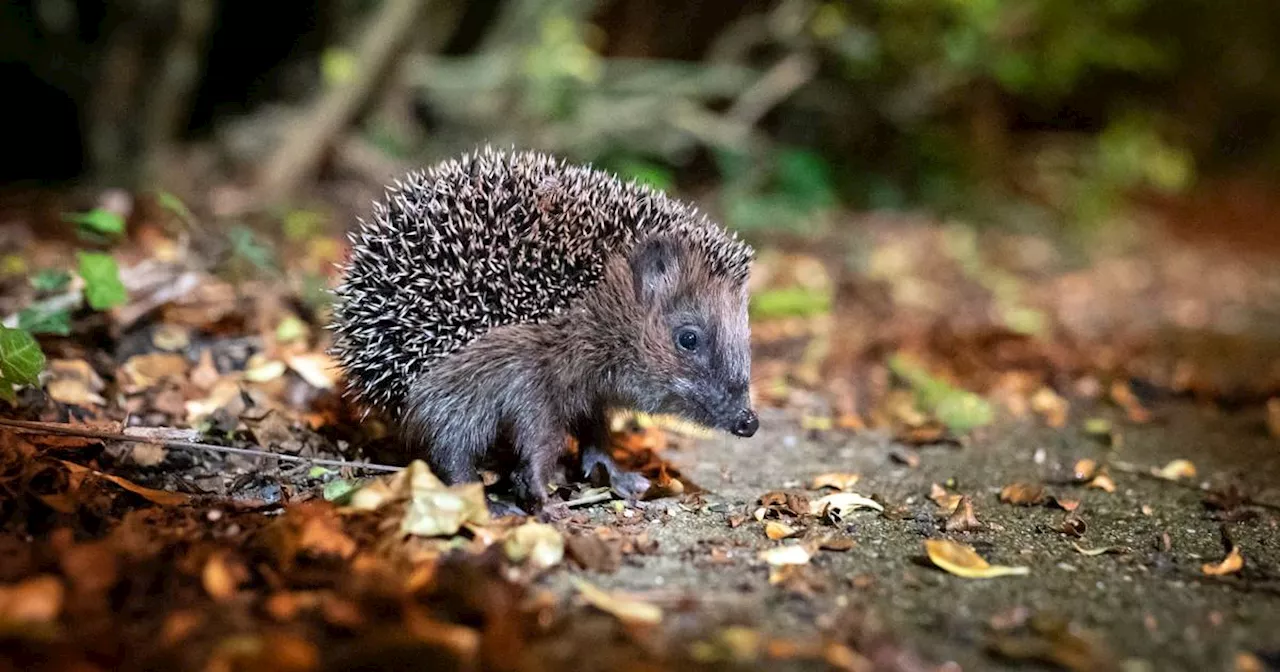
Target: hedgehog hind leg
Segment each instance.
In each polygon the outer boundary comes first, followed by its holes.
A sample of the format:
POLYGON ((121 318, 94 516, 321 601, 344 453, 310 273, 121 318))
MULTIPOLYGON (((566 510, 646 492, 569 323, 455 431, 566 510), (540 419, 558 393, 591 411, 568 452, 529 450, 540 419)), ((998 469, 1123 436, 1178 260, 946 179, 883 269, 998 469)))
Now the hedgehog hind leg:
POLYGON ((641 474, 623 469, 612 457, 609 447, 609 430, 607 417, 604 412, 598 412, 577 425, 575 433, 579 443, 582 474, 589 482, 598 483, 606 481, 616 493, 629 500, 640 500, 651 486, 651 482, 641 474))
POLYGON ((479 464, 496 432, 491 424, 453 412, 449 408, 431 404, 416 405, 407 423, 408 434, 415 439, 435 475, 448 485, 480 481, 479 464))

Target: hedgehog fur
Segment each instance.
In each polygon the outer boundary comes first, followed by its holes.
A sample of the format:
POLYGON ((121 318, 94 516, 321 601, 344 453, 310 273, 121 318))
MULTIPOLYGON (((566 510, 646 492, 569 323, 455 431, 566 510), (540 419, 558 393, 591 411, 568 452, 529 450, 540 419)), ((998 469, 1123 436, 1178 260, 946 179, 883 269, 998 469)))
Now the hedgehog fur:
POLYGON ((416 376, 491 330, 504 325, 538 323, 559 314, 601 281, 605 262, 613 255, 627 255, 638 242, 659 234, 672 234, 694 247, 713 271, 744 284, 753 254, 750 247, 693 208, 646 187, 622 181, 600 170, 566 164, 550 155, 530 152, 503 152, 487 148, 408 175, 388 188, 384 200, 374 205, 371 217, 350 234, 351 254, 336 292, 333 354, 346 372, 348 394, 395 420, 400 419, 416 376))

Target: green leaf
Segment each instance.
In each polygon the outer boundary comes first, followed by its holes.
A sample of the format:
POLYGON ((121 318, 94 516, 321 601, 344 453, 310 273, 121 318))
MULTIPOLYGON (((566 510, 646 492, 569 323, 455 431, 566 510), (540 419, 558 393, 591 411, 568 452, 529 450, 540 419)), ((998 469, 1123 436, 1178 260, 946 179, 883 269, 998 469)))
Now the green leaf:
POLYGON ((85 299, 94 310, 107 310, 125 304, 128 298, 126 289, 120 280, 118 267, 113 257, 109 254, 89 252, 79 252, 79 273, 85 284, 85 299))
POLYGON ((175 195, 170 192, 164 190, 156 192, 157 202, 161 207, 185 221, 189 222, 194 220, 194 216, 186 205, 175 195))
POLYGON ((336 479, 325 484, 323 490, 323 498, 327 501, 342 504, 349 500, 356 489, 357 483, 344 479, 336 479))
POLYGON ((832 304, 832 294, 828 291, 799 287, 788 287, 759 292, 751 297, 750 310, 753 316, 759 318, 794 317, 805 317, 826 314, 830 312, 832 304))
POLYGON ((83 230, 91 233, 109 236, 120 236, 124 234, 126 225, 124 217, 118 213, 99 208, 83 213, 72 213, 64 215, 64 220, 76 224, 83 230))
POLYGON ((994 419, 994 412, 990 404, 980 396, 954 386, 929 374, 920 364, 902 355, 895 355, 889 361, 889 366, 893 373, 903 379, 915 390, 918 405, 924 410, 932 414, 955 433, 964 433, 972 429, 990 424, 994 419))
POLYGON ((38 376, 45 364, 45 357, 32 335, 24 330, 0 327, 0 397, 12 402, 17 400, 12 387, 16 385, 38 385, 38 376))
POLYGON ((243 225, 236 225, 229 230, 227 235, 231 244, 233 257, 246 261, 261 271, 274 272, 276 268, 274 251, 258 237, 253 230, 243 225))
POLYGON ((71 332, 71 318, 70 311, 66 309, 52 310, 43 309, 38 305, 22 310, 18 315, 18 327, 33 334, 52 334, 62 336, 68 336, 71 332))
POLYGON ((50 293, 60 291, 65 288, 71 279, 71 274, 67 271, 55 269, 43 269, 31 276, 30 283, 34 289, 40 292, 50 293))
POLYGON ((616 171, 623 179, 635 182, 660 191, 669 191, 674 185, 675 180, 671 170, 656 163, 638 159, 620 160, 616 166, 616 171))

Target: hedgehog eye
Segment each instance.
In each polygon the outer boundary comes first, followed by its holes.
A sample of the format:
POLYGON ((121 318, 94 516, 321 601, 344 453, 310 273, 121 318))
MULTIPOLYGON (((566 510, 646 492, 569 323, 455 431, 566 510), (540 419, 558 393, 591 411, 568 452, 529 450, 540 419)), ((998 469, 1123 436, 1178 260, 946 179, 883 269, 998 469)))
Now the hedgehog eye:
POLYGON ((700 344, 701 340, 701 336, 698 329, 694 327, 682 327, 676 330, 675 339, 677 344, 680 349, 691 352, 696 351, 700 344))

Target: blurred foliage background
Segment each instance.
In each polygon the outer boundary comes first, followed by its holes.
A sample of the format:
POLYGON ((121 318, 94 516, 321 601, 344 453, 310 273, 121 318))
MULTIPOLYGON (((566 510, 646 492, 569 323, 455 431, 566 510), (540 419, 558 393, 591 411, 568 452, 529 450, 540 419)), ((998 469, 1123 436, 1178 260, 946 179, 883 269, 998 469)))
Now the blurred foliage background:
POLYGON ((259 4, 206 0, 11 0, 0 5, 0 83, 9 102, 0 180, 12 183, 75 183, 170 190, 195 207, 208 202, 211 179, 255 186, 260 197, 277 202, 324 181, 351 176, 378 184, 399 170, 485 143, 546 149, 666 188, 704 193, 737 228, 806 234, 832 226, 834 209, 930 209, 1023 226, 1099 226, 1127 196, 1178 194, 1203 177, 1244 173, 1269 178, 1280 162, 1280 12, 1267 0, 1095 0, 795 0, 727 2, 672 0, 282 0, 259 4))

